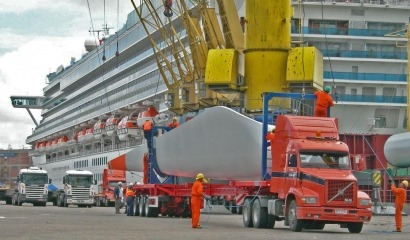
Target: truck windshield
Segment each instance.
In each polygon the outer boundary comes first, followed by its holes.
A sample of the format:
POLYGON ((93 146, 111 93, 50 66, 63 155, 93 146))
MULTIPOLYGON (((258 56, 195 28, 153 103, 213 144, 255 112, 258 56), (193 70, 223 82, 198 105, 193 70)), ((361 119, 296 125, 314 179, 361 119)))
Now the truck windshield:
POLYGON ((27 185, 43 185, 48 183, 48 175, 46 174, 41 174, 25 173, 21 175, 21 181, 27 185))
POLYGON ((347 153, 341 152, 301 152, 300 155, 300 160, 301 164, 300 164, 302 168, 329 168, 346 169, 350 169, 350 163, 349 158, 347 153))
POLYGON ((93 176, 79 175, 70 175, 68 178, 68 184, 69 184, 73 186, 86 186, 88 187, 93 184, 93 176))

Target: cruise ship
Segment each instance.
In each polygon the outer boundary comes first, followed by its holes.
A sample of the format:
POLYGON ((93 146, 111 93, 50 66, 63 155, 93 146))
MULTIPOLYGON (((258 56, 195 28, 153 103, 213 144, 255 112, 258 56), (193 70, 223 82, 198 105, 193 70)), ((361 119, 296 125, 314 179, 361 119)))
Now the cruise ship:
MULTIPOLYGON (((87 42, 89 52, 78 61, 74 61, 68 66, 48 75, 49 84, 43 89, 44 95, 40 97, 11 97, 15 107, 37 106, 42 109, 42 120, 25 142, 33 146, 33 164, 47 170, 54 182, 60 183, 65 171, 69 169, 83 169, 92 171, 100 183, 103 170, 111 160, 136 148, 147 149, 146 144, 139 131, 120 138, 121 133, 114 124, 110 134, 106 134, 110 129, 105 126, 112 122, 117 123, 125 117, 135 119, 150 106, 156 108, 161 115, 160 119, 165 123, 174 116, 179 116, 181 123, 203 111, 199 104, 193 104, 191 112, 180 112, 172 108, 168 83, 164 82, 159 65, 166 63, 158 63, 151 39, 156 38, 156 45, 166 49, 167 43, 160 36, 161 29, 148 35, 136 12, 129 13, 125 26, 115 34, 104 40, 102 46, 87 42)), ((342 138, 349 145, 353 158, 364 159, 366 169, 382 169, 386 163, 383 153, 383 145, 389 136, 407 131, 407 93, 408 55, 406 47, 408 42, 405 32, 409 20, 410 0, 305 0, 291 1, 294 8, 294 16, 291 23, 292 45, 315 46, 323 55, 323 74, 324 84, 332 87, 332 96, 336 104, 331 109, 331 116, 339 118, 339 125, 342 138)), ((187 48, 187 32, 178 15, 174 14, 171 18, 175 27, 175 35, 179 35, 183 45, 187 48)), ((245 1, 235 1, 240 23, 245 24, 245 1)), ((224 105, 240 107, 235 101, 230 101, 225 97, 217 98, 209 105, 224 105)), ((293 92, 313 92, 312 86, 302 84, 291 88, 293 92)), ((160 1, 152 1, 158 14, 168 13, 160 1)), ((139 173, 129 172, 126 177, 130 181, 142 181, 139 173)), ((220 11, 215 1, 208 1, 218 15, 220 11)), ((145 17, 149 18, 150 11, 142 11, 145 17)), ((196 6, 188 5, 191 10, 196 6)))

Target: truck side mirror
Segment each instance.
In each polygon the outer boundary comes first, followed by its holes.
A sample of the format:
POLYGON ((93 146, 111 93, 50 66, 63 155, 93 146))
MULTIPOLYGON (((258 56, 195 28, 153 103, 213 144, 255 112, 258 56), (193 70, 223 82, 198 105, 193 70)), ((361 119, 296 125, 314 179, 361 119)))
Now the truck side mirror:
POLYGON ((63 184, 66 184, 66 179, 67 178, 63 177, 63 184))
POLYGON ((16 179, 16 183, 19 182, 19 175, 16 179))
POLYGON ((48 179, 48 183, 51 184, 52 183, 52 179, 48 179))
POLYGON ((94 180, 94 185, 97 185, 97 180, 94 180))

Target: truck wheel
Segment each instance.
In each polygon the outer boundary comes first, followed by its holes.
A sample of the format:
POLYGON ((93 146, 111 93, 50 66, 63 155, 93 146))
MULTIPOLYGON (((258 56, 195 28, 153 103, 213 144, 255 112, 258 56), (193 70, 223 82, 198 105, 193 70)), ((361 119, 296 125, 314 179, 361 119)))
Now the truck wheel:
POLYGON ((268 215, 267 212, 267 208, 261 207, 260 199, 256 199, 253 204, 252 212, 252 216, 253 226, 256 228, 266 228, 267 219, 268 215))
POLYGON ((139 216, 139 208, 138 197, 135 197, 134 199, 133 212, 133 216, 139 216))
POLYGON ((41 206, 46 207, 47 203, 48 202, 45 202, 41 204, 41 206))
POLYGON ((253 227, 252 216, 253 201, 249 200, 251 199, 246 199, 244 202, 244 204, 242 210, 243 219, 243 223, 245 227, 253 227))
POLYGON ((145 216, 145 204, 144 206, 145 202, 145 197, 141 196, 139 198, 139 214, 140 212, 139 216, 145 216))
POLYGON ((12 200, 10 198, 6 198, 5 202, 6 200, 6 205, 8 205, 12 204, 12 200))
POLYGON ((67 200, 65 196, 63 199, 63 205, 64 207, 68 207, 67 200))
POLYGON ((181 217, 183 218, 187 218, 191 217, 190 205, 189 204, 189 199, 187 200, 185 200, 182 205, 181 205, 183 209, 181 217))
POLYGON ((243 206, 239 205, 237 205, 237 209, 236 213, 239 215, 242 215, 243 206))
POLYGON ((233 201, 229 201, 228 206, 228 210, 232 213, 234 214, 237 213, 237 207, 233 201))
POLYGON ((266 227, 267 229, 271 229, 274 228, 276 220, 275 222, 275 216, 268 214, 266 227))
POLYGON ((145 216, 148 217, 158 217, 159 212, 158 207, 149 207, 149 198, 147 197, 146 196, 144 205, 145 207, 145 216))
POLYGON ((17 204, 18 206, 22 206, 23 202, 22 203, 19 195, 17 198, 17 204))
POLYGON ((289 226, 291 230, 291 231, 298 232, 302 231, 303 222, 302 221, 297 219, 297 214, 296 201, 294 200, 292 200, 289 207, 288 216, 289 226))
POLYGON ((363 222, 358 222, 354 223, 347 223, 347 227, 350 233, 360 233, 362 229, 363 225, 363 222))

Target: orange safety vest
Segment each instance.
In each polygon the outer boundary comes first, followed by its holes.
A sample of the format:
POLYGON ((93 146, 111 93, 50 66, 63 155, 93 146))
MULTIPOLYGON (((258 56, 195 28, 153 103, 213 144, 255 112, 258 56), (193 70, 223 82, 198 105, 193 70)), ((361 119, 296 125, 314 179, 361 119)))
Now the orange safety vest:
POLYGON ((177 122, 172 122, 170 123, 166 126, 173 128, 175 128, 179 126, 179 123, 177 122))
POLYGON ((126 197, 130 197, 135 196, 135 195, 132 189, 127 189, 126 193, 126 197))
POLYGON ((145 121, 143 124, 143 130, 146 131, 150 131, 152 128, 152 122, 150 121, 145 121))
POLYGON ((334 105, 332 97, 326 92, 316 91, 315 90, 314 94, 316 97, 316 106, 318 107, 322 107, 326 108, 330 107, 334 105))

